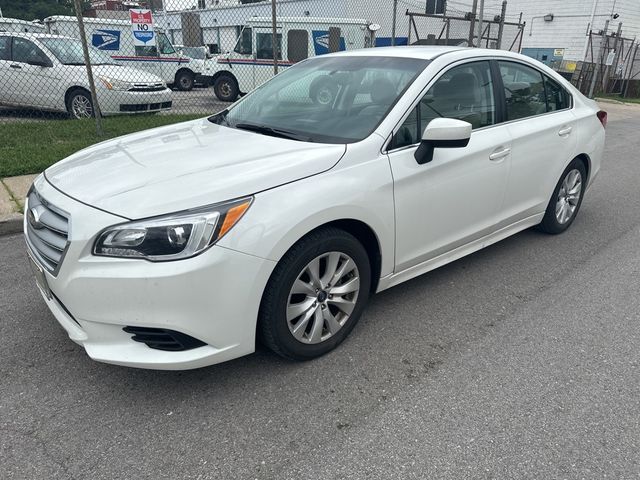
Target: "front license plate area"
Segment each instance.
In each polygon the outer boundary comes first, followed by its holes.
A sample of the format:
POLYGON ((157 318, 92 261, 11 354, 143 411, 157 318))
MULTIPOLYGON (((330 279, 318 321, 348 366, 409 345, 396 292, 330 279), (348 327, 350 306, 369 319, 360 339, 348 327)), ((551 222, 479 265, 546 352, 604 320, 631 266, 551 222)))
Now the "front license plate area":
POLYGON ((28 256, 30 265, 35 277, 37 286, 43 293, 48 300, 51 300, 51 292, 49 288, 45 273, 42 267, 39 266, 34 260, 30 254, 28 256))

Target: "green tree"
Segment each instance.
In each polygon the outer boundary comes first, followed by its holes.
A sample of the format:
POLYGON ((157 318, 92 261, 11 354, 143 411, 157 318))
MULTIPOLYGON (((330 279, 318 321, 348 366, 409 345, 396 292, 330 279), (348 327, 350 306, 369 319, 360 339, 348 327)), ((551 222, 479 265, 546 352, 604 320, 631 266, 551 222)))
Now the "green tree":
POLYGON ((0 0, 0 6, 3 16, 11 18, 16 18, 26 20, 43 19, 52 15, 74 15, 73 0, 0 0))

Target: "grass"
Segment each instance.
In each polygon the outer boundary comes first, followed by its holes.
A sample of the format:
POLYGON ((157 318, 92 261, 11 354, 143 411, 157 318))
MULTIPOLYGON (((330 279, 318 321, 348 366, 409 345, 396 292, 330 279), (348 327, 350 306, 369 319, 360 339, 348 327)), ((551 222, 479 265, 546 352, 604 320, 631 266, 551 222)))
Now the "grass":
POLYGON ((621 96, 617 94, 603 94, 596 97, 600 98, 609 99, 619 101, 626 103, 633 103, 640 104, 640 98, 626 98, 621 96))
POLYGON ((56 162, 83 148, 107 139, 142 130, 189 120, 201 117, 203 115, 146 115, 142 116, 123 116, 103 118, 103 125, 105 134, 99 138, 96 133, 95 121, 91 119, 79 120, 56 119, 39 121, 12 121, 0 124, 0 178, 28 174, 39 173, 56 162))

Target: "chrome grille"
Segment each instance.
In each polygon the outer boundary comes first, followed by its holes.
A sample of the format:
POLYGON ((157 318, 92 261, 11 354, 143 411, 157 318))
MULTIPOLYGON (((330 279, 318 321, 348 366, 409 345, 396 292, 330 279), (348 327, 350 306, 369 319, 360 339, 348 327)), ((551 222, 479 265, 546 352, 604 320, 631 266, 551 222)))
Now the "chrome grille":
POLYGON ((25 212, 26 220, 26 235, 29 245, 39 261, 49 272, 56 276, 68 244, 69 220, 68 215, 39 197, 33 188, 28 195, 25 212))

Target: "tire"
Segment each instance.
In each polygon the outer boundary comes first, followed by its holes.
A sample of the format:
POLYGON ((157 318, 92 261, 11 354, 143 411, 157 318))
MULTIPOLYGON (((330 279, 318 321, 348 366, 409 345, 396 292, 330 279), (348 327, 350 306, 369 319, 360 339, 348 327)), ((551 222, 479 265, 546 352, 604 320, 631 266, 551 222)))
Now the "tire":
POLYGON ((217 79, 213 82, 214 92, 217 98, 222 101, 227 102, 234 102, 237 98, 239 94, 239 87, 237 81, 232 75, 224 74, 216 78, 217 79))
POLYGON ((177 73, 175 79, 175 84, 176 88, 180 91, 191 91, 194 87, 195 81, 195 77, 193 73, 189 71, 183 70, 177 73))
POLYGON ((309 360, 325 354, 339 345, 356 325, 368 300, 371 284, 371 269, 367 252, 360 242, 350 234, 340 229, 329 227, 312 232, 293 246, 280 261, 273 272, 265 290, 259 311, 258 334, 263 344, 279 355, 292 360, 309 360), (314 282, 309 272, 313 270, 312 265, 317 265, 317 277, 320 284, 314 282), (330 287, 331 270, 340 275, 330 287), (295 283, 297 292, 293 291, 295 283))
POLYGON ((66 103, 67 111, 72 119, 79 119, 94 118, 94 111, 93 104, 90 93, 82 89, 76 89, 68 94, 66 103))
POLYGON ((338 91, 338 85, 334 80, 327 76, 322 76, 313 80, 309 88, 309 95, 314 103, 327 106, 331 105, 335 99, 338 91))
POLYGON ((553 234, 558 234, 563 232, 570 227, 578 213, 584 196, 587 178, 585 165, 580 159, 576 158, 570 163, 561 176, 555 188, 546 210, 542 222, 538 225, 538 229, 546 233, 553 234))

